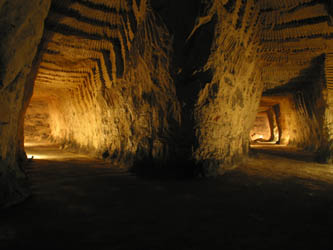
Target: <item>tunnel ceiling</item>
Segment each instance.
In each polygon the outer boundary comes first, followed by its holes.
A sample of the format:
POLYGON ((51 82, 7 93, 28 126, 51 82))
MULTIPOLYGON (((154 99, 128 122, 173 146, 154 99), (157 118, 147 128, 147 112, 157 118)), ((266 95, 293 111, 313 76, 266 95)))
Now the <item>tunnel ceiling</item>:
MULTIPOLYGON (((42 94, 45 89, 75 88, 79 83, 90 81, 94 75, 98 75, 100 85, 109 85, 122 77, 128 66, 128 55, 137 27, 144 18, 147 6, 146 1, 140 1, 74 0, 53 0, 50 12, 45 25, 44 46, 42 60, 36 81, 36 94, 42 94)), ((301 71, 309 68, 313 59, 320 56, 324 51, 333 50, 332 45, 333 33, 332 18, 329 11, 329 1, 312 1, 308 0, 298 1, 275 1, 261 0, 256 4, 259 8, 255 11, 247 1, 225 1, 224 6, 228 11, 238 13, 233 20, 240 30, 246 30, 254 26, 260 26, 260 33, 250 38, 257 41, 257 49, 260 59, 265 66, 262 70, 262 78, 267 89, 282 85, 293 79, 301 76, 308 80, 312 73, 301 71), (258 17, 254 23, 246 22, 254 15, 259 11, 258 17)), ((171 18, 163 18, 169 22, 169 26, 175 28, 171 18)), ((161 14, 165 16, 165 9, 160 9, 161 14)), ((182 12, 187 10, 180 9, 174 11, 182 12)), ((180 29, 186 30, 179 24, 180 29)))
MULTIPOLYGON (((48 89, 59 90, 65 88, 74 88, 83 82, 92 82, 97 76, 100 88, 109 87, 111 83, 121 79, 128 66, 128 58, 137 27, 144 18, 147 8, 147 1, 140 1, 74 0, 53 0, 50 12, 45 24, 44 45, 42 52, 42 61, 40 65, 36 82, 35 95, 49 94, 48 89)), ((249 38, 244 37, 244 44, 248 44, 246 39, 254 39, 256 43, 259 60, 263 63, 262 76, 266 89, 285 84, 296 77, 298 80, 311 78, 312 73, 305 70, 310 67, 313 60, 328 50, 332 50, 333 29, 329 1, 313 1, 309 0, 297 1, 277 1, 261 0, 256 3, 257 9, 253 9, 248 1, 222 1, 221 5, 229 11, 237 13, 233 21, 237 29, 244 33, 256 26, 260 26, 260 31, 249 38), (253 19, 254 14, 259 17, 253 19)), ((183 5, 166 13, 165 9, 169 5, 164 5, 159 1, 153 4, 163 6, 158 10, 175 33, 177 24, 173 23, 172 14, 186 11, 183 5)), ((188 32, 183 26, 179 24, 179 29, 188 32)), ((187 25, 191 24, 194 20, 188 20, 187 25)), ((176 48, 176 53, 181 53, 179 48, 176 48)), ((176 4, 170 4, 171 8, 176 4)), ((188 19, 194 18, 183 16, 188 19)))
POLYGON ((45 32, 43 40, 42 58, 35 83, 35 96, 50 95, 49 89, 55 91, 63 89, 70 89, 78 87, 82 83, 96 84, 101 85, 95 87, 102 88, 109 87, 110 83, 122 78, 127 66, 128 57, 137 27, 145 14, 146 5, 145 1, 113 1, 99 0, 91 1, 79 0, 75 1, 65 0, 53 0, 48 18, 45 23, 45 32))
POLYGON ((333 31, 332 14, 328 11, 332 9, 332 4, 328 1, 315 1, 311 0, 293 1, 265 1, 259 1, 261 4, 261 15, 259 21, 264 25, 260 33, 260 56, 265 66, 262 72, 262 76, 267 88, 275 87, 289 82, 294 79, 305 82, 310 80, 318 72, 305 69, 314 67, 315 59, 323 54, 333 50, 333 31))

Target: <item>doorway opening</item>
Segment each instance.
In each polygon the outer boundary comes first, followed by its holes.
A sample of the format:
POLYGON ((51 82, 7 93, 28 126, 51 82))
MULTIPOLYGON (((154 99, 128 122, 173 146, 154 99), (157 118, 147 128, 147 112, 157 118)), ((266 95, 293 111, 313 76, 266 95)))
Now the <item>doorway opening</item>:
POLYGON ((270 144, 268 145, 280 144, 281 127, 279 123, 280 111, 280 103, 278 98, 266 97, 262 97, 256 117, 253 128, 250 132, 250 145, 261 144, 270 144))

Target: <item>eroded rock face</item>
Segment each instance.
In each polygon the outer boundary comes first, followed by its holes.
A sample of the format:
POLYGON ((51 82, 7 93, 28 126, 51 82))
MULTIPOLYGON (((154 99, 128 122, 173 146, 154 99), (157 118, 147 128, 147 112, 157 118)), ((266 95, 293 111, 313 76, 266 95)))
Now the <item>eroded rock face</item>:
POLYGON ((234 6, 228 6, 234 3, 224 4, 220 1, 215 1, 210 11, 209 16, 217 15, 218 19, 218 24, 215 30, 215 39, 213 49, 206 67, 213 72, 213 77, 211 82, 207 82, 199 93, 195 109, 195 118, 197 141, 197 148, 195 149, 194 156, 197 161, 203 163, 205 168, 208 172, 213 174, 220 171, 234 167, 243 157, 248 152, 249 133, 254 121, 263 87, 260 77, 256 52, 258 48, 257 44, 259 26, 255 23, 259 16, 259 10, 254 2, 248 3, 237 1, 234 6))
POLYGON ((0 207, 24 199, 28 193, 20 191, 20 184, 16 182, 26 176, 19 165, 19 161, 24 158, 23 141, 23 118, 25 110, 31 96, 33 81, 27 82, 31 70, 31 66, 37 52, 38 46, 43 33, 44 24, 44 20, 48 12, 50 1, 46 0, 35 0, 29 1, 12 0, 8 1, 1 1, 0 8, 0 28, 1 32, 0 39, 0 122, 0 184, 1 188, 0 195, 0 207))

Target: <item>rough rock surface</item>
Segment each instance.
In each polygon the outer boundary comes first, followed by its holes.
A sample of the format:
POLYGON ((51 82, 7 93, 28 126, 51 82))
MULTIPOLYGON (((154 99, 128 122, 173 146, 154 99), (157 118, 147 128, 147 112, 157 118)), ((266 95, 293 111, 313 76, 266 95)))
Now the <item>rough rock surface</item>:
POLYGON ((49 114, 50 114, 47 102, 35 98, 30 102, 25 114, 24 123, 24 143, 36 143, 48 142, 51 133, 49 121, 49 114))
POLYGON ((258 48, 257 43, 259 26, 256 23, 260 13, 258 8, 254 1, 247 3, 243 1, 237 1, 233 9, 230 9, 220 1, 215 1, 208 15, 217 15, 218 19, 215 34, 214 46, 206 67, 212 70, 213 74, 212 81, 208 83, 199 93, 195 109, 195 119, 198 144, 194 154, 197 161, 203 161, 205 169, 212 173, 234 167, 248 151, 249 135, 251 129, 254 121, 263 87, 259 77, 257 57, 255 52, 258 48))
POLYGON ((20 160, 24 159, 23 142, 23 118, 25 110, 31 96, 33 83, 32 81, 27 81, 31 72, 31 67, 37 51, 43 32, 44 26, 43 24, 49 8, 50 0, 33 0, 28 2, 19 0, 1 1, 0 8, 0 95, 0 183, 1 187, 0 196, 0 206, 22 200, 29 193, 20 191, 20 185, 16 182, 25 177, 24 173, 19 165, 20 160))

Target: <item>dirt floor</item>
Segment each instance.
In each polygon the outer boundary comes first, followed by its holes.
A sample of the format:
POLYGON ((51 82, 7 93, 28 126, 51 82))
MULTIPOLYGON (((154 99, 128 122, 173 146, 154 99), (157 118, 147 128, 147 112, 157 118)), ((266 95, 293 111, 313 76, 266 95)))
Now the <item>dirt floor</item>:
POLYGON ((22 205, 0 212, 0 249, 110 249, 114 250, 123 249, 145 250, 162 249, 188 250, 205 249, 333 249, 333 166, 295 160, 261 153, 257 150, 255 155, 240 167, 220 177, 213 179, 179 180, 150 180, 138 178, 124 170, 106 163, 83 156, 60 152, 54 147, 29 146, 27 153, 35 156, 27 170, 34 195, 22 205))

